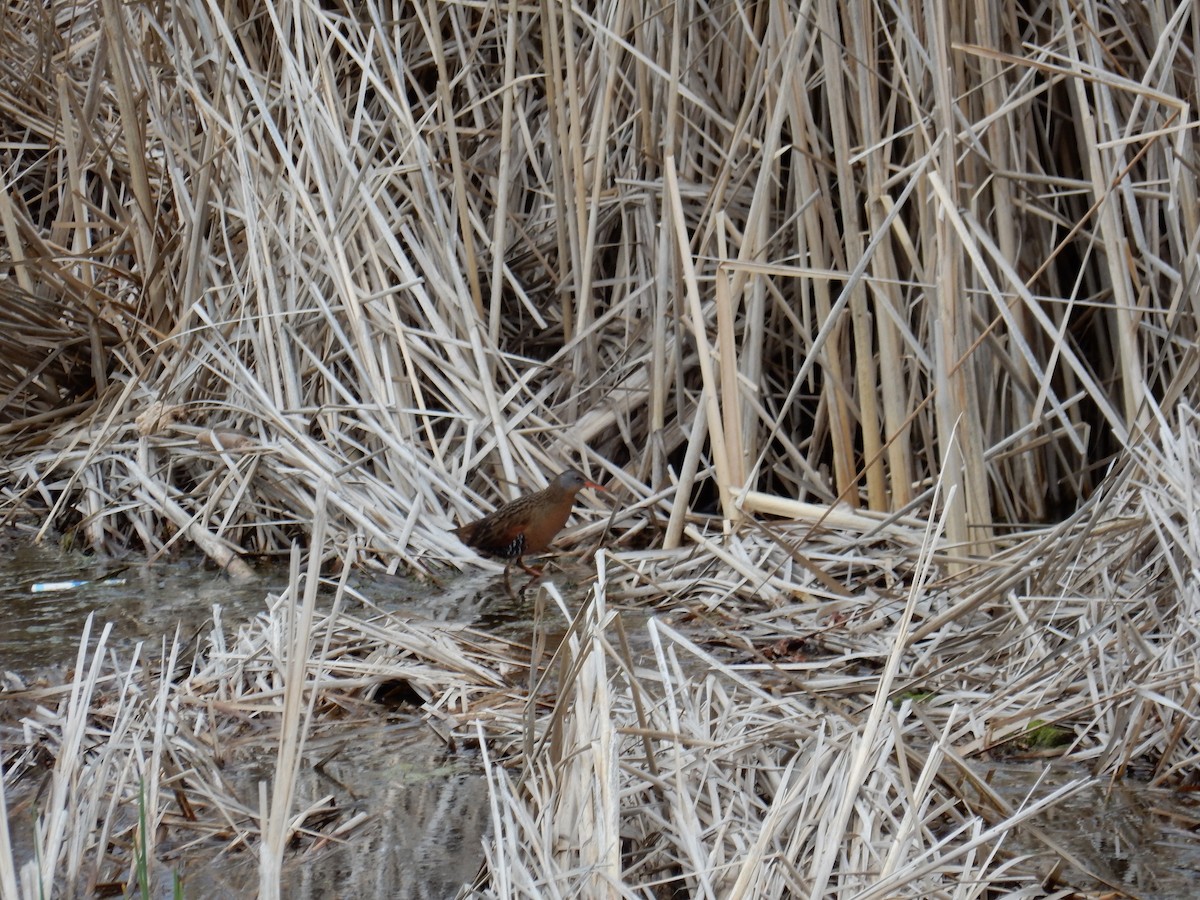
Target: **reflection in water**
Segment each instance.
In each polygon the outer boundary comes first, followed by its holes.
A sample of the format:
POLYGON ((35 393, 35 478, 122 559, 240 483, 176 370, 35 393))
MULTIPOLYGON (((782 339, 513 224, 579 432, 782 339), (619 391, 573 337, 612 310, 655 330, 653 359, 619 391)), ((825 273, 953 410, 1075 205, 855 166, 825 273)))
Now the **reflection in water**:
MULTIPOLYGON (((449 752, 415 710, 399 713, 366 703, 352 721, 325 723, 306 745, 293 808, 299 811, 330 797, 340 823, 367 816, 342 843, 306 844, 284 863, 284 895, 297 898, 450 898, 475 877, 482 863, 482 841, 489 825, 488 794, 478 758, 470 751, 449 752)), ((268 593, 277 595, 288 585, 285 566, 265 568, 251 584, 237 584, 198 558, 183 562, 131 565, 118 573, 126 584, 90 584, 63 591, 33 592, 33 583, 105 579, 123 564, 0 538, 0 592, 5 627, 0 630, 0 670, 27 682, 40 677, 59 684, 75 660, 81 631, 89 612, 96 612, 93 642, 105 621, 114 623, 108 649, 124 661, 137 641, 146 641, 143 657, 154 656, 164 637, 169 643, 177 628, 185 645, 204 644, 216 618, 227 635, 267 608, 268 593)), ((177 874, 186 897, 239 898, 256 895, 259 875, 259 855, 227 833, 198 841, 193 828, 172 829, 171 818, 179 812, 172 806, 161 830, 154 896, 171 896, 177 874)), ((444 593, 402 578, 355 576, 346 601, 349 612, 367 617, 389 613, 441 621, 472 623, 497 597, 485 579, 462 579, 444 593)), ((249 738, 232 750, 221 776, 247 816, 258 817, 260 783, 272 781, 276 756, 275 745, 249 738)), ((28 812, 38 786, 33 778, 9 786, 9 810, 24 809, 9 821, 17 854, 30 853, 32 818, 28 812)))
MULTIPOLYGON (((298 780, 296 808, 302 809, 329 795, 337 798, 339 819, 348 821, 359 812, 369 813, 371 820, 353 831, 349 841, 300 852, 285 861, 284 882, 288 898, 451 898, 477 875, 482 858, 481 841, 488 827, 487 787, 474 757, 448 757, 426 728, 398 723, 379 728, 353 727, 337 748, 327 740, 309 749, 308 761, 335 754, 320 770, 306 764, 298 780)), ((249 849, 226 856, 224 842, 207 850, 192 846, 181 869, 186 895, 235 900, 254 895, 258 884, 258 855, 249 849)), ((257 797, 258 766, 248 764, 240 775, 230 774, 237 794, 249 801, 257 797)))
MULTIPOLYGON (((339 823, 366 815, 344 843, 304 844, 288 859, 284 874, 285 896, 297 898, 450 898, 475 877, 482 860, 482 842, 490 826, 488 794, 479 761, 470 751, 449 752, 415 710, 402 712, 369 703, 355 711, 353 720, 325 723, 307 744, 294 809, 305 809, 330 796, 339 823)), ((240 586, 200 561, 131 566, 120 573, 126 585, 91 585, 68 591, 36 594, 29 589, 34 582, 106 578, 117 563, 13 542, 0 548, 0 594, 6 628, 0 629, 0 673, 13 670, 23 679, 74 663, 82 623, 94 609, 99 623, 114 621, 113 649, 147 639, 149 653, 178 628, 186 643, 205 640, 218 604, 225 634, 264 610, 268 593, 278 594, 288 581, 283 567, 263 570, 260 581, 240 586)), ((1088 872, 1063 872, 1065 882, 1082 886, 1094 875, 1096 888, 1161 900, 1200 896, 1200 847, 1195 838, 1199 818, 1192 795, 1120 783, 1110 788, 1100 782, 1031 822, 1075 856, 1088 872)), ((557 607, 536 591, 512 597, 493 574, 458 579, 444 591, 396 577, 357 577, 346 610, 365 617, 390 613, 450 623, 469 623, 481 631, 537 647, 544 663, 569 624, 557 607)), ((229 899, 255 895, 260 860, 253 847, 234 847, 231 833, 197 842, 195 831, 171 826, 169 817, 160 837, 157 896, 170 896, 175 872, 182 878, 184 896, 229 899)), ((231 752, 221 776, 249 817, 257 816, 260 783, 274 778, 275 746, 249 738, 231 752)), ((1040 795, 1085 773, 1070 767, 1042 763, 996 762, 980 766, 991 786, 1016 807, 1030 791, 1040 795)), ((1049 870, 1059 859, 1020 828, 1004 842, 1006 851, 1045 858, 1049 870)), ((20 844, 33 823, 27 807, 10 821, 20 844)), ((35 791, 32 779, 19 789, 35 791)))
POLYGON ((157 643, 162 636, 172 637, 178 625, 184 637, 212 620, 212 605, 218 604, 236 614, 261 611, 267 591, 279 591, 287 584, 286 571, 267 571, 261 580, 239 585, 197 558, 182 562, 125 565, 120 562, 16 542, 5 542, 0 575, 0 602, 3 606, 5 627, 0 632, 0 670, 26 675, 44 668, 69 664, 75 660, 80 632, 89 612, 95 612, 97 623, 113 622, 113 647, 131 646, 136 640, 150 639, 157 643), (76 581, 93 582, 65 590, 34 592, 37 583, 76 581), (114 574, 123 584, 99 584, 114 574))
MULTIPOLYGON (((1087 871, 1067 871, 1063 876, 1068 884, 1117 889, 1145 900, 1170 900, 1200 897, 1200 847, 1194 834, 1200 824, 1195 795, 1123 781, 1112 784, 1100 779, 1067 800, 1054 806, 1031 822, 1076 857, 1087 871)), ((1083 767, 1032 762, 1003 762, 978 766, 994 790, 1015 807, 1028 795, 1041 796, 1070 781, 1089 774, 1083 767)), ((1059 861, 1044 845, 1020 829, 1005 842, 1008 852, 1043 855, 1051 866, 1059 861)))

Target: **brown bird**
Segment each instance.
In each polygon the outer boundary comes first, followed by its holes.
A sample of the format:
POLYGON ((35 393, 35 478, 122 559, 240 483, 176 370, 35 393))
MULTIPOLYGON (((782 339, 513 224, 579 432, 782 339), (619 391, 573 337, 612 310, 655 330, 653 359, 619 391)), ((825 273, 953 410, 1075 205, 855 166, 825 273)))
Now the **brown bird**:
POLYGON ((546 489, 519 497, 478 520, 463 525, 453 530, 464 543, 487 554, 518 562, 524 570, 535 576, 542 573, 524 564, 522 556, 542 552, 564 526, 571 512, 576 494, 583 488, 606 490, 602 486, 587 479, 576 470, 569 469, 560 473, 546 489))

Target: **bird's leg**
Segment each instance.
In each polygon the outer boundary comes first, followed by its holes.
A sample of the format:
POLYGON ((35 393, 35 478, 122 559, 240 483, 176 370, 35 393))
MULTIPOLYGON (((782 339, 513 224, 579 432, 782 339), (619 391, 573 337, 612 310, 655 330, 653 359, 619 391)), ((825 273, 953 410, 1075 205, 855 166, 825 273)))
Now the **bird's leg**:
POLYGON ((518 558, 517 562, 525 572, 531 575, 534 580, 542 576, 545 567, 535 567, 527 565, 524 563, 522 558, 518 558))
POLYGON ((530 566, 525 564, 522 557, 517 557, 516 561, 521 568, 531 576, 520 588, 520 593, 524 593, 531 585, 541 577, 542 573, 542 569, 530 566))
POLYGON ((514 588, 511 578, 512 568, 511 560, 506 563, 504 570, 503 579, 505 590, 508 596, 515 602, 520 601, 520 595, 524 592, 525 586, 523 585, 519 591, 514 588))

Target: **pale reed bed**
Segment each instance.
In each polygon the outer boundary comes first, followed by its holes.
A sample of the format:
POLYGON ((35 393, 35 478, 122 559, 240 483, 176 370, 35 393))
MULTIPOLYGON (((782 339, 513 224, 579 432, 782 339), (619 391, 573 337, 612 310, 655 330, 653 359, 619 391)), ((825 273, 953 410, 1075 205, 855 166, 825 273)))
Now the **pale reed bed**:
POLYGON ((1111 459, 1172 418, 1194 382, 1195 209, 1190 8, 1161 4, 952 10, 817 3, 640 10, 621 0, 593 8, 416 6, 400 17, 371 2, 345 10, 308 3, 248 19, 201 4, 154 8, 96 0, 51 14, 36 4, 16 4, 5 17, 0 117, 12 147, 0 208, 10 275, 0 285, 0 428, 7 437, 5 511, 102 551, 132 545, 157 554, 186 539, 231 568, 241 552, 278 552, 312 520, 320 493, 339 548, 355 540, 365 563, 428 572, 465 559, 447 527, 573 463, 620 486, 626 507, 608 546, 690 546, 697 512, 718 514, 732 534, 752 515, 839 506, 880 514, 927 513, 935 479, 955 489, 945 537, 967 563, 1006 547, 1011 528, 1060 516, 1097 488, 1111 459))
MULTIPOLYGON (((808 568, 793 573, 793 593, 817 586, 804 602, 763 594, 730 613, 731 588, 712 604, 659 585, 659 611, 643 621, 644 602, 619 601, 628 569, 647 561, 601 550, 587 595, 564 598, 552 580, 533 590, 570 623, 556 644, 514 644, 464 627, 371 610, 336 588, 319 601, 295 554, 292 588, 255 620, 233 628, 218 618, 191 648, 176 643, 124 659, 100 646, 80 656, 74 683, 7 690, 6 703, 21 716, 4 722, 6 801, 26 809, 40 759, 54 761, 38 815, 39 866, 0 852, 0 874, 25 897, 45 883, 66 891, 129 879, 136 848, 144 848, 160 874, 172 868, 154 852, 193 846, 196 854, 259 852, 261 894, 277 895, 293 867, 331 838, 353 841, 366 820, 339 791, 299 803, 288 781, 371 720, 375 690, 402 680, 425 702, 411 714, 451 747, 479 746, 492 797, 484 870, 466 894, 497 897, 650 896, 680 890, 694 896, 1052 896, 1077 890, 1079 877, 1105 878, 1038 822, 1045 810, 1071 797, 1087 781, 1082 765, 1075 780, 1016 806, 990 788, 977 761, 1006 756, 1013 744, 1088 766, 1097 775, 1117 779, 1131 768, 1154 785, 1184 784, 1200 761, 1192 664, 1196 622, 1187 572, 1200 560, 1200 538, 1179 512, 1200 480, 1195 416, 1163 445, 1175 449, 1170 466, 1135 467, 1050 540, 1028 535, 1019 579, 1001 565, 939 583, 935 534, 928 534, 914 563, 827 597, 808 568), (256 798, 232 789, 221 768, 253 757, 277 760, 256 798), (1052 725, 1056 740, 1036 749, 1028 743, 1052 725), (1009 850, 1014 833, 1041 852, 1009 850), (1070 563, 1060 554, 1071 546, 1087 548, 1070 563), (148 825, 138 825, 138 803, 148 807, 148 825)), ((364 863, 356 876, 367 891, 376 873, 364 863)))
POLYGON ((96 1, 65 6, 14 2, 0 16, 0 514, 38 535, 158 557, 188 541, 236 576, 247 554, 284 554, 298 537, 315 548, 306 581, 295 558, 291 594, 259 622, 213 630, 186 673, 179 642, 127 659, 81 656, 70 685, 14 689, 4 742, 4 799, 44 759, 51 770, 33 870, 0 841, 0 887, 29 896, 56 877, 75 891, 154 859, 156 823, 255 848, 270 897, 298 823, 294 768, 337 704, 359 704, 399 669, 425 692, 439 727, 486 750, 495 829, 479 891, 498 896, 647 895, 677 887, 696 896, 1034 896, 1047 869, 1006 854, 1004 834, 1032 811, 1004 809, 966 766, 1049 724, 1068 737, 1060 752, 1108 777, 1147 767, 1155 784, 1180 784, 1195 768, 1197 330, 1196 13, 1192 4, 731 3, 726 5, 293 3, 290 7, 96 1), (598 578, 554 664, 493 638, 311 605, 321 558, 441 579, 474 561, 449 528, 570 465, 610 485, 616 500, 581 503, 573 541, 597 559, 598 578), (252 739, 275 753, 279 776, 255 798, 232 797, 215 766, 223 736, 252 739), (621 640, 621 605, 655 613, 635 652, 621 640))

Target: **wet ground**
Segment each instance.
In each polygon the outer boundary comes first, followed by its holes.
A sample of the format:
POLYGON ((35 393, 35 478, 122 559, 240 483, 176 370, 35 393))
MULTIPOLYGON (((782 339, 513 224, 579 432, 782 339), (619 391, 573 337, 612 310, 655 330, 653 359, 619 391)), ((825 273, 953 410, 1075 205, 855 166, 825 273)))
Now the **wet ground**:
POLYGON ((114 641, 126 647, 136 641, 173 634, 177 624, 184 635, 212 621, 212 606, 217 603, 236 617, 261 610, 267 591, 280 591, 287 583, 286 569, 264 566, 262 579, 238 585, 198 560, 151 565, 122 563, 9 540, 4 547, 4 560, 0 568, 0 599, 5 623, 0 632, 0 670, 29 675, 68 664, 75 660, 80 633, 89 612, 96 611, 98 622, 114 622, 114 641))
MULTIPOLYGON (((297 788, 298 805, 334 793, 344 805, 340 817, 368 816, 345 843, 328 843, 305 856, 288 858, 283 881, 286 896, 322 898, 385 896, 393 898, 450 898, 474 878, 483 859, 482 842, 488 827, 487 791, 480 762, 471 752, 451 753, 415 713, 390 712, 382 708, 354 721, 352 732, 306 745, 306 756, 323 760, 321 766, 304 766, 297 788)), ((122 563, 9 540, 0 563, 0 677, 28 682, 39 677, 61 683, 77 657, 79 638, 88 614, 95 611, 97 624, 114 623, 108 646, 125 659, 137 640, 156 645, 179 629, 186 642, 196 631, 212 629, 214 605, 219 605, 227 632, 265 609, 267 594, 277 594, 288 585, 285 564, 261 564, 256 580, 237 584, 199 558, 150 565, 122 563)), ((491 620, 511 628, 521 610, 470 588, 469 581, 452 597, 403 578, 356 576, 351 586, 375 608, 445 621, 478 622, 486 606, 491 620)), ((182 877, 184 896, 234 900, 257 894, 259 861, 256 852, 225 853, 226 839, 207 846, 173 846, 169 832, 160 842, 164 878, 182 877)), ((271 779, 274 754, 252 750, 225 770, 230 786, 249 808, 258 808, 258 782, 271 779)), ((153 896, 172 896, 173 883, 155 884, 153 896)), ((16 851, 21 853, 23 823, 13 822, 16 851)))
MULTIPOLYGON (((1057 875, 1062 883, 1095 891, 1094 896, 1154 900, 1192 900, 1200 895, 1200 794, 1164 788, 1153 788, 1132 778, 1111 783, 1097 778, 1078 793, 1047 810, 1030 823, 1071 857, 1076 864, 1063 867, 1057 875)), ((1001 763, 979 763, 974 768, 1010 805, 1019 806, 1024 798, 1032 800, 1089 774, 1087 768, 1044 760, 1008 760, 1001 763)), ((1050 871, 1063 858, 1032 835, 1018 830, 1004 845, 1009 853, 1029 854, 1041 861, 1043 871, 1050 871)))
MULTIPOLYGON (((355 724, 352 731, 306 748, 324 763, 303 768, 297 802, 332 794, 344 798, 368 819, 342 844, 328 844, 304 857, 290 859, 284 880, 287 897, 451 898, 473 880, 483 859, 482 842, 488 830, 488 796, 480 761, 468 751, 450 752, 417 715, 383 711, 355 724)), ((181 562, 128 565, 19 542, 8 542, 0 559, 0 609, 0 674, 11 672, 25 679, 67 668, 75 659, 80 631, 89 612, 114 623, 113 645, 130 647, 138 640, 154 641, 212 626, 214 604, 220 605, 227 629, 262 611, 268 594, 280 592, 288 583, 284 565, 263 565, 255 582, 236 584, 198 558, 181 562)), ((1112 786, 1100 780, 1034 822, 1075 857, 1080 871, 1062 870, 1064 882, 1122 896, 1161 899, 1200 897, 1200 815, 1197 795, 1147 787, 1128 779, 1112 786)), ((507 597, 489 576, 461 580, 453 591, 441 591, 401 578, 359 576, 352 585, 366 603, 383 610, 463 623, 506 636, 528 635, 532 611, 528 602, 507 597)), ((256 893, 259 861, 255 852, 225 855, 201 848, 171 847, 169 838, 160 844, 169 868, 183 875, 186 896, 239 899, 256 893)), ((1085 769, 1042 760, 979 763, 979 772, 1012 806, 1020 806, 1023 798, 1045 795, 1064 782, 1088 775, 1085 769)), ((272 755, 235 766, 229 777, 248 805, 257 806, 257 782, 271 777, 272 755)), ((1047 871, 1055 861, 1043 844, 1017 835, 1006 844, 1007 851, 1045 857, 1047 871)), ((173 885, 158 884, 154 894, 170 897, 173 885)))

